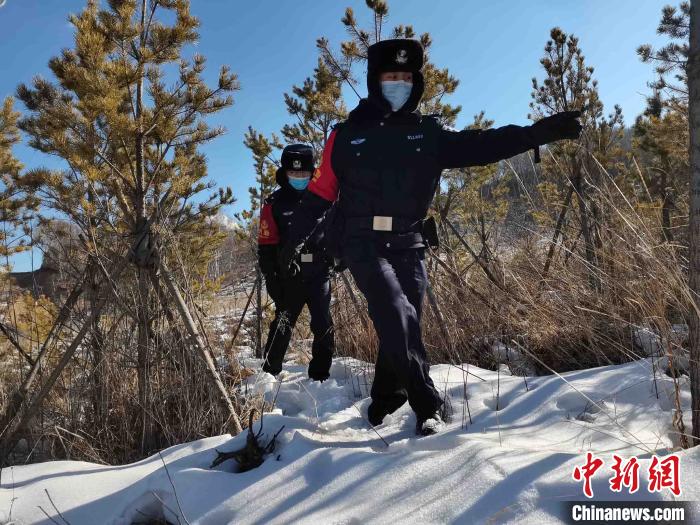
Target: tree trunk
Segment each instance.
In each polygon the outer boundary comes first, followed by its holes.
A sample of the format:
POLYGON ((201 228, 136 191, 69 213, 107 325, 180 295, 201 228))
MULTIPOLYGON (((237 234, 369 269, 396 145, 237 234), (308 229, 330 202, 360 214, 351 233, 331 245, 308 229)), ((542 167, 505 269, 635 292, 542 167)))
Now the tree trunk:
POLYGON ((690 345, 690 378, 691 382, 693 445, 700 444, 700 302, 699 298, 700 288, 700 27, 700 0, 691 0, 689 53, 688 58, 689 116, 690 191, 690 216, 689 220, 690 234, 690 260, 689 281, 692 297, 692 305, 690 313, 689 341, 690 345))
POLYGON ((668 186, 668 174, 664 171, 662 176, 661 183, 663 188, 662 193, 663 202, 662 203, 662 229, 663 235, 662 242, 670 243, 674 241, 671 225, 671 211, 673 207, 673 198, 670 190, 668 186))
MULTIPOLYGON (((261 268, 258 259, 256 266, 256 280, 258 284, 256 300, 256 348, 255 352, 256 358, 260 359, 263 358, 262 331, 262 288, 263 278, 261 268)), ((261 212, 264 205, 263 190, 263 174, 261 170, 260 174, 259 197, 259 208, 261 212)))
POLYGON ((560 234, 564 224, 564 220, 572 199, 574 188, 572 184, 569 189, 565 198, 562 208, 558 217, 554 232, 545 263, 542 274, 542 278, 545 279, 548 273, 555 251, 557 244, 557 240, 560 234))
POLYGON ((597 273, 597 266, 595 254, 595 249, 591 233, 585 196, 585 189, 583 183, 583 175, 581 172, 580 166, 576 165, 575 170, 576 172, 573 179, 573 185, 576 193, 579 206, 581 232, 584 239, 584 247, 585 257, 588 267, 589 281, 592 288, 597 291, 600 291, 600 282, 597 273))
MULTIPOLYGON (((44 401, 63 371, 75 354, 94 322, 100 315, 107 301, 109 294, 105 293, 101 297, 73 340, 53 369, 47 380, 31 401, 22 415, 20 420, 13 429, 11 419, 8 423, 7 427, 3 428, 4 435, 0 441, 0 466, 6 459, 8 454, 14 447, 15 439, 36 414, 44 401)), ((113 281, 117 281, 128 263, 125 257, 117 265, 109 278, 113 281)), ((41 361, 37 359, 36 365, 40 365, 41 361)), ((66 316, 70 313, 69 309, 66 316)))
POLYGON ((85 281, 81 281, 75 286, 62 306, 56 319, 40 350, 32 368, 18 390, 7 405, 6 409, 0 422, 0 437, 8 430, 14 419, 29 396, 43 364, 47 357, 49 352, 53 347, 53 343, 55 339, 60 333, 64 324, 67 320, 72 309, 75 305, 83 291, 85 281))
POLYGON ((146 44, 146 20, 147 0, 141 0, 141 27, 138 71, 135 108, 136 112, 135 161, 136 166, 135 181, 136 185, 135 204, 136 235, 141 237, 140 253, 138 253, 136 262, 138 275, 137 339, 138 395, 141 412, 142 433, 141 438, 141 452, 144 453, 154 448, 151 418, 149 414, 148 376, 149 314, 148 302, 149 280, 147 266, 151 263, 149 259, 150 253, 145 253, 150 250, 151 242, 149 232, 145 231, 146 217, 146 201, 144 153, 143 98, 143 88, 145 72, 143 62, 146 44))
POLYGON ((141 453, 148 453, 155 447, 153 436, 153 426, 149 408, 149 319, 148 296, 148 270, 139 266, 138 273, 137 340, 138 392, 138 398, 141 414, 141 453))
POLYGON ((261 283, 256 280, 253 288, 248 296, 247 301, 235 330, 233 333, 232 338, 229 344, 227 345, 226 350, 229 351, 234 347, 236 339, 244 321, 254 295, 261 285, 261 283))
POLYGON ((175 304, 188 332, 190 343, 198 352, 203 359, 211 380, 218 392, 223 406, 228 414, 229 418, 227 425, 232 434, 236 435, 242 432, 242 427, 239 418, 224 384, 217 370, 211 355, 204 343, 195 323, 186 304, 173 279, 165 265, 161 261, 160 265, 162 277, 168 289, 175 300, 175 304))
POLYGON ((259 264, 256 267, 256 283, 258 284, 256 292, 256 348, 255 352, 256 358, 261 359, 263 356, 262 333, 262 285, 263 279, 261 270, 259 264))
MULTIPOLYGON (((104 354, 104 337, 100 325, 100 316, 97 316, 91 324, 90 333, 90 343, 91 355, 93 363, 92 377, 93 417, 95 424, 102 429, 105 423, 106 409, 106 380, 104 354)), ((89 307, 91 312, 96 310, 99 302, 100 285, 98 280, 97 270, 94 268, 89 276, 89 298, 88 296, 89 307)))

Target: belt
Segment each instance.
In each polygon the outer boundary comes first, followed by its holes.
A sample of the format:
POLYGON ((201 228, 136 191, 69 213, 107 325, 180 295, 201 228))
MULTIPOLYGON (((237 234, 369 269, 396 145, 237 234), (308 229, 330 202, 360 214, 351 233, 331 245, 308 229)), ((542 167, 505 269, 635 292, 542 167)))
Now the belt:
POLYGON ((412 219, 401 217, 375 216, 365 216, 363 217, 346 217, 346 226, 348 229, 381 231, 388 232, 421 232, 423 219, 412 219))

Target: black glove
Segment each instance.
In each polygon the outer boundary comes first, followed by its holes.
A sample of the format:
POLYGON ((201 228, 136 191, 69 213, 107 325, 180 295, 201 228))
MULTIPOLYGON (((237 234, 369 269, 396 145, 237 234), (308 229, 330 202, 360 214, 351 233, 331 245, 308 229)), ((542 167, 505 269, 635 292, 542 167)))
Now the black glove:
POLYGON ((300 267, 297 258, 303 246, 303 244, 296 245, 288 242, 284 246, 280 251, 278 257, 278 263, 282 277, 292 277, 300 273, 300 267))
POLYGON ((578 139, 583 128, 577 119, 581 116, 581 111, 568 111, 555 114, 544 118, 535 123, 531 127, 534 141, 536 146, 547 144, 556 141, 566 139, 578 139))
POLYGON ((423 220, 422 225, 421 233, 425 244, 433 250, 437 250, 440 244, 439 241, 439 236, 436 221, 434 217, 429 217, 423 220))

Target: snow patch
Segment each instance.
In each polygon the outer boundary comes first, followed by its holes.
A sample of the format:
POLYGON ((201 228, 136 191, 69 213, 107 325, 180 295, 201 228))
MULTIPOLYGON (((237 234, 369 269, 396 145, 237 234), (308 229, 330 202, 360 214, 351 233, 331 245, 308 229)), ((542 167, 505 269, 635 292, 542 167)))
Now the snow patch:
MULTIPOLYGON (((73 524, 127 524, 146 513, 169 521, 205 525, 232 523, 354 523, 377 522, 412 523, 564 523, 567 519, 561 500, 584 500, 580 484, 572 480, 573 467, 582 464, 586 452, 592 451, 610 461, 613 453, 626 457, 637 455, 644 466, 653 451, 663 455, 675 446, 672 422, 673 380, 645 359, 627 364, 566 373, 561 376, 520 377, 470 366, 465 390, 463 367, 441 365, 432 367, 431 375, 439 391, 450 395, 453 417, 436 436, 416 437, 416 418, 406 404, 373 429, 366 420, 371 369, 366 363, 341 358, 333 362, 330 379, 322 383, 308 380, 305 365, 288 363, 278 378, 259 372, 247 378, 245 387, 258 393, 275 407, 263 417, 263 433, 268 439, 284 425, 275 450, 258 469, 234 474, 232 464, 209 469, 217 451, 241 449, 247 436, 218 436, 172 447, 155 456, 122 467, 67 461, 21 466, 3 470, 0 488, 0 518, 21 523, 52 524, 38 506, 62 523, 46 496, 46 490, 66 520, 73 524)), ((700 482, 695 474, 700 466, 700 450, 681 451, 683 500, 700 499, 700 482)), ((667 494, 618 494, 610 492, 606 475, 594 478, 593 489, 598 500, 668 498, 667 494)), ((688 382, 682 377, 681 401, 686 414, 690 405, 688 382)), ((249 357, 247 365, 259 367, 260 361, 249 357)))

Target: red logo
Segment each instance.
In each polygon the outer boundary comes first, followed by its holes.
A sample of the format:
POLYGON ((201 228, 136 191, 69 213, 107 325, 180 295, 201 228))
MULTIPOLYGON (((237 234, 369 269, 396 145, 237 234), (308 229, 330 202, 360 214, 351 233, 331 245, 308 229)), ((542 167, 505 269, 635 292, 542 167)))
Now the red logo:
MULTIPOLYGON (((660 492, 666 489, 676 496, 680 496, 681 492, 680 481, 680 459, 676 454, 672 454, 662 458, 653 454, 647 471, 649 481, 647 487, 649 493, 660 492)), ((630 495, 636 492, 640 489, 640 461, 634 456, 625 461, 622 457, 613 454, 613 463, 611 467, 612 475, 608 480, 611 491, 620 493, 625 487, 630 495)), ((593 498, 592 479, 595 475, 604 465, 604 460, 596 457, 589 451, 586 456, 586 460, 583 465, 575 467, 572 474, 573 479, 578 482, 583 482, 583 491, 586 497, 593 498)))
POLYGON ((614 463, 612 467, 615 475, 609 479, 611 490, 615 492, 621 492, 623 487, 627 487, 630 494, 637 492, 639 488, 639 464, 637 458, 633 457, 623 465, 623 459, 617 455, 613 455, 614 463))
POLYGON ((669 489, 675 496, 680 496, 681 492, 680 483, 680 458, 675 455, 671 455, 661 460, 654 454, 649 469, 649 484, 648 488, 649 492, 660 492, 665 488, 669 489))
POLYGON ((586 463, 581 467, 575 467, 573 474, 573 479, 577 481, 584 480, 584 494, 589 498, 593 498, 593 492, 591 486, 591 479, 594 475, 604 464, 603 460, 594 458, 592 453, 588 452, 586 463))

